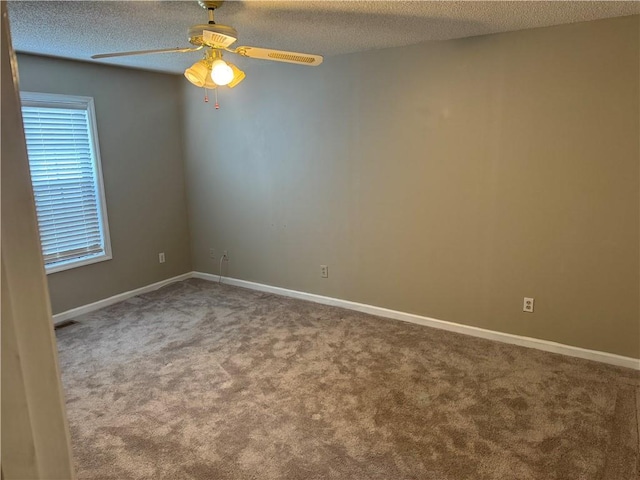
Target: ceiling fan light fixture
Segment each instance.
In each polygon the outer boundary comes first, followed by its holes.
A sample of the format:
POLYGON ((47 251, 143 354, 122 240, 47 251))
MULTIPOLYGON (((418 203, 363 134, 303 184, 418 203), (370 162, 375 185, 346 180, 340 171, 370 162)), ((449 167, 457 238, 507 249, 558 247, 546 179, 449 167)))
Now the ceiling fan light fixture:
POLYGON ((212 64, 211 71, 211 78, 217 85, 222 86, 229 84, 234 78, 234 73, 231 67, 223 60, 220 58, 215 60, 212 64))
POLYGON ((207 75, 206 78, 205 85, 204 83, 203 88, 208 89, 215 89, 219 86, 218 85, 214 83, 210 75, 207 75))
POLYGON ((198 87, 204 87, 209 73, 209 68, 206 60, 200 60, 185 70, 184 74, 187 79, 194 85, 198 87))
POLYGON ((236 66, 233 64, 229 63, 228 66, 232 69, 233 73, 233 78, 231 82, 229 82, 227 86, 230 88, 232 88, 239 84, 246 76, 246 74, 236 66))

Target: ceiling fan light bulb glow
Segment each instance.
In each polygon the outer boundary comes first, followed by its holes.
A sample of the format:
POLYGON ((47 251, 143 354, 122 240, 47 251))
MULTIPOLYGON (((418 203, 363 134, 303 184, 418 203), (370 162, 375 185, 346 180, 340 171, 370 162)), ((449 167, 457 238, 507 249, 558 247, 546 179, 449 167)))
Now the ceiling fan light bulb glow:
POLYGON ((229 84, 233 80, 234 74, 233 70, 229 66, 223 59, 218 59, 213 62, 211 72, 211 78, 217 85, 222 86, 229 84))

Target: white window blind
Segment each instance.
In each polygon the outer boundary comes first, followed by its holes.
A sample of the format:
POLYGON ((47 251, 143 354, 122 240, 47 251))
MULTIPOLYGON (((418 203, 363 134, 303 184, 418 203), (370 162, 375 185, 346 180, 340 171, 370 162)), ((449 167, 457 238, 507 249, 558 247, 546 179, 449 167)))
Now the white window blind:
POLYGON ((107 227, 92 99, 85 97, 74 97, 22 92, 22 114, 44 260, 48 273, 111 258, 107 227))

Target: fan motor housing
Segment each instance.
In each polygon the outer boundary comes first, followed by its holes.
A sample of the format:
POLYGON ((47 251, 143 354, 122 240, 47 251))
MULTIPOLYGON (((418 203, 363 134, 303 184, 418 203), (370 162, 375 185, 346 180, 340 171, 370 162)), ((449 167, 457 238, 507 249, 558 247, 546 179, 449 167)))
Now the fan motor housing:
POLYGON ((238 36, 237 32, 233 27, 217 24, 201 24, 190 27, 188 33, 190 43, 196 46, 207 46, 215 48, 227 48, 237 40, 238 36))

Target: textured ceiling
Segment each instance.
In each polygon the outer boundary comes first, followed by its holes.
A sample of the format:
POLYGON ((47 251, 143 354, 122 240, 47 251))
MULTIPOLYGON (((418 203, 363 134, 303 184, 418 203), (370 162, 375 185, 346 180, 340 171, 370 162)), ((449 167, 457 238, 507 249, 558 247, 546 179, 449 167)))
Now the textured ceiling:
MULTIPOLYGON (((425 41, 458 38, 640 13, 640 2, 517 1, 513 2, 351 1, 228 1, 216 13, 216 22, 233 26, 240 32, 237 45, 258 46, 320 54, 327 56, 381 48, 413 44, 425 41)), ((186 33, 189 26, 207 22, 206 12, 194 1, 95 1, 91 2, 12 1, 8 4, 14 47, 18 51, 84 60, 97 53, 189 46, 186 33)), ((159 54, 104 60, 99 62, 168 72, 179 73, 202 56, 199 52, 184 54, 159 54)))

